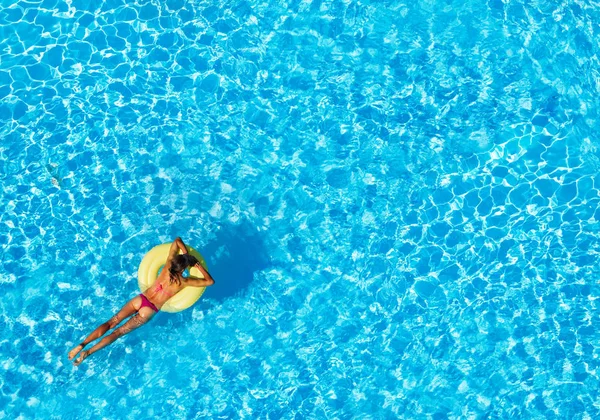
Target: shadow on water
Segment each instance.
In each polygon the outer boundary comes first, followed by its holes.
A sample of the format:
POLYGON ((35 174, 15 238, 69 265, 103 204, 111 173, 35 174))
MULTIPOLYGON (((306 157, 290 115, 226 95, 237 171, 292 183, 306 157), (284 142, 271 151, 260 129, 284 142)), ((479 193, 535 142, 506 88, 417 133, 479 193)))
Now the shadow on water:
POLYGON ((227 225, 222 226, 213 241, 205 247, 201 251, 207 262, 209 272, 215 280, 215 285, 206 289, 203 298, 214 299, 221 302, 231 297, 242 294, 248 287, 252 281, 255 273, 268 267, 269 261, 264 243, 260 233, 247 224, 227 225))

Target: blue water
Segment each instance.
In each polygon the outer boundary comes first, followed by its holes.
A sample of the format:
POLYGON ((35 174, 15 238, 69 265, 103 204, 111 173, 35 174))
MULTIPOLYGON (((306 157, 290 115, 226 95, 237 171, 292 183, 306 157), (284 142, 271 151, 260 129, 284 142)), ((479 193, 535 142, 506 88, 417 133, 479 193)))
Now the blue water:
POLYGON ((111 1, 3 0, 0 4, 0 240, 0 418, 316 418, 523 418, 590 419, 600 417, 598 281, 600 176, 600 85, 599 10, 593 3, 536 1, 302 2, 111 1), (151 322, 73 368, 65 353, 137 293, 137 268, 146 251, 177 236, 203 252, 216 283, 192 309, 176 314, 159 313, 151 322))

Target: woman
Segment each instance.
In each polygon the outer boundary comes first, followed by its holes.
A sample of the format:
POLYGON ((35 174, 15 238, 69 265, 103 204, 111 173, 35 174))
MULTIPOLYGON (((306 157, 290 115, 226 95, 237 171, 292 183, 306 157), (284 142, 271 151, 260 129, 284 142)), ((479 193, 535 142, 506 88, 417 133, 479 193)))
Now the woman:
POLYGON ((90 355, 112 343, 120 337, 134 330, 148 322, 170 298, 187 286, 202 287, 214 285, 214 280, 194 256, 190 255, 183 241, 178 237, 170 247, 169 254, 164 268, 151 287, 131 300, 115 315, 107 322, 101 325, 82 342, 69 352, 69 360, 73 359, 77 354, 81 352, 74 364, 78 365, 90 355), (98 338, 102 337, 107 331, 114 328, 123 320, 132 315, 134 315, 125 323, 88 350, 82 351, 86 345, 98 338), (182 274, 187 267, 195 267, 203 274, 204 278, 188 277, 183 277, 182 274), (182 254, 178 254, 181 249, 182 254))

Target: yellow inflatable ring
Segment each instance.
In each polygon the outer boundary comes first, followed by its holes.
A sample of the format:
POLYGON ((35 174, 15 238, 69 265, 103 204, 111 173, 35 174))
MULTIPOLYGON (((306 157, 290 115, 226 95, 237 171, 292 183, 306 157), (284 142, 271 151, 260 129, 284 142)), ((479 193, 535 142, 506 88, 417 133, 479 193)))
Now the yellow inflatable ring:
MULTIPOLYGON (((154 247, 145 255, 140 264, 138 271, 138 281, 139 287, 142 293, 152 285, 158 276, 159 270, 163 267, 166 262, 171 244, 165 243, 154 247)), ((170 312, 178 312, 186 309, 193 305, 201 296, 206 288, 204 287, 186 287, 172 297, 162 306, 161 311, 170 312)), ((206 262, 199 252, 187 245, 188 252, 199 260, 203 267, 207 269, 206 262)), ((193 267, 190 270, 190 274, 196 277, 203 278, 202 274, 197 268, 193 267)))

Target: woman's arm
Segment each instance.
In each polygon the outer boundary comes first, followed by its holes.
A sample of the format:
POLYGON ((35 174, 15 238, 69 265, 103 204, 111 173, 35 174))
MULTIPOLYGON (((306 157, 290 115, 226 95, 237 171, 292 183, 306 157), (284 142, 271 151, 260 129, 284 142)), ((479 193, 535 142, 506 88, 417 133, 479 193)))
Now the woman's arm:
POLYGON ((215 283, 212 277, 204 267, 200 264, 196 264, 195 266, 202 274, 205 278, 200 278, 192 276, 189 276, 186 281, 187 285, 195 287, 204 287, 211 286, 215 283))
POLYGON ((180 237, 177 237, 171 245, 168 256, 167 261, 167 263, 171 261, 177 254, 178 256, 180 249, 184 255, 188 253, 187 249, 180 237))
POLYGON ((209 279, 199 278, 191 276, 190 276, 186 279, 185 286, 198 287, 206 287, 214 285, 214 281, 211 277, 210 281, 209 279))
POLYGON ((188 252, 186 245, 184 243, 180 237, 177 237, 174 242, 178 248, 179 249, 181 250, 183 254, 187 254, 188 252))

